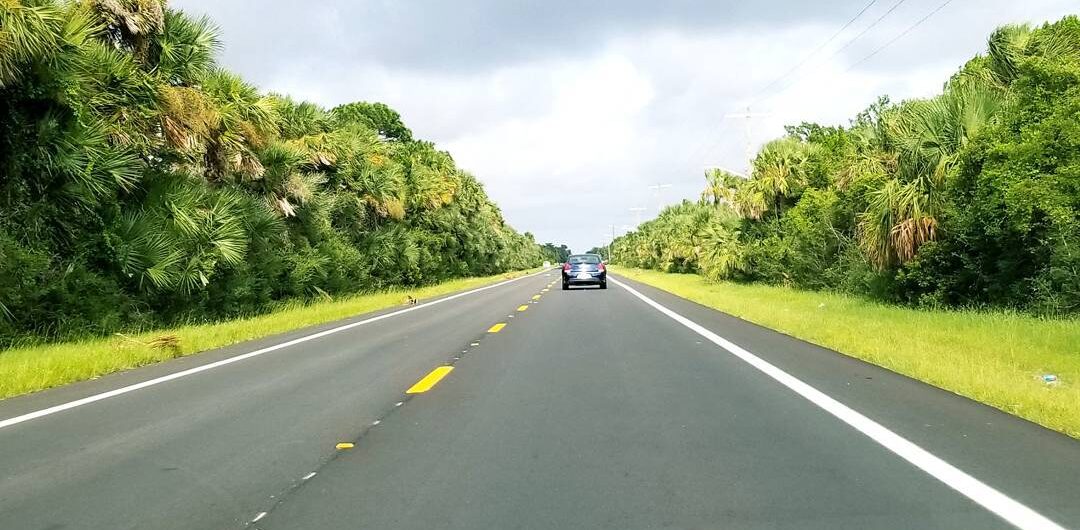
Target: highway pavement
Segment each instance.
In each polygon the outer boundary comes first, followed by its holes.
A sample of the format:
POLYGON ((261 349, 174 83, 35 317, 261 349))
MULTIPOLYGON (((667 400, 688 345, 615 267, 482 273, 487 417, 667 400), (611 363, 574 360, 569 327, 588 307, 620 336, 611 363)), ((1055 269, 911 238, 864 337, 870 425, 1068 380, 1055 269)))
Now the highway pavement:
POLYGON ((1080 442, 1015 417, 885 370, 731 317, 615 275, 608 289, 559 290, 558 271, 546 271, 484 289, 321 326, 0 402, 0 529, 555 529, 1040 529, 1080 528, 1080 442))

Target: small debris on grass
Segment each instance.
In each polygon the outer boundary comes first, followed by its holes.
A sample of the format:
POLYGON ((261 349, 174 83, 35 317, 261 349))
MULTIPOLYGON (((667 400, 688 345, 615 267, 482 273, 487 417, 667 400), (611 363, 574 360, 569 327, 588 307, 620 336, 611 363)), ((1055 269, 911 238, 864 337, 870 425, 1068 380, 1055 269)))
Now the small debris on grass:
POLYGON ((142 345, 153 349, 166 350, 172 353, 173 357, 178 357, 182 355, 182 351, 180 345, 180 336, 173 334, 162 335, 145 342, 141 341, 137 339, 121 333, 115 333, 115 335, 124 341, 129 343, 142 345))
POLYGON ((172 334, 155 337, 146 344, 152 348, 167 351, 175 358, 180 357, 182 353, 179 336, 172 334))
POLYGON ((179 336, 172 334, 155 337, 146 344, 152 348, 165 349, 179 349, 180 341, 179 336))

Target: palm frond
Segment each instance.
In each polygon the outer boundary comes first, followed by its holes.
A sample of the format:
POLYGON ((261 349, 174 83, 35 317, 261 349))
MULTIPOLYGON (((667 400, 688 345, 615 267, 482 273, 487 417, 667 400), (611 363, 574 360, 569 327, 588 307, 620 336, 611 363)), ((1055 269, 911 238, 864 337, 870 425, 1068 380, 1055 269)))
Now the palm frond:
POLYGON ((988 53, 990 60, 990 69, 996 81, 1006 86, 1010 84, 1018 76, 1019 64, 1032 35, 1031 27, 1023 23, 1022 25, 1008 25, 1000 27, 992 33, 988 40, 988 53))
POLYGON ((31 5, 21 2, 0 2, 0 89, 18 81, 28 71, 26 67, 36 61, 44 60, 61 49, 64 35, 65 13, 61 6, 51 3, 31 5))
POLYGON ((192 17, 181 12, 173 10, 166 10, 164 16, 164 29, 156 38, 157 59, 153 72, 166 84, 174 86, 193 86, 215 69, 215 57, 222 48, 219 28, 206 16, 192 17))

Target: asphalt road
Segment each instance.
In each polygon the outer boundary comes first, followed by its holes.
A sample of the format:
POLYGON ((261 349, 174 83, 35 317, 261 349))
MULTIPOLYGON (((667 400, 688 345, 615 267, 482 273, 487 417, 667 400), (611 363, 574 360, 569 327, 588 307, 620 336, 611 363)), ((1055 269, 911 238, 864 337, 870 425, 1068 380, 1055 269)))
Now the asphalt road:
POLYGON ((977 403, 629 281, 599 289, 560 291, 553 271, 394 315, 339 330, 371 315, 0 402, 0 529, 453 529, 651 528, 698 529, 914 529, 1080 528, 1080 443, 977 403), (38 417, 24 416, 58 406, 60 410, 38 417), (86 397, 98 400, 64 409, 86 397))

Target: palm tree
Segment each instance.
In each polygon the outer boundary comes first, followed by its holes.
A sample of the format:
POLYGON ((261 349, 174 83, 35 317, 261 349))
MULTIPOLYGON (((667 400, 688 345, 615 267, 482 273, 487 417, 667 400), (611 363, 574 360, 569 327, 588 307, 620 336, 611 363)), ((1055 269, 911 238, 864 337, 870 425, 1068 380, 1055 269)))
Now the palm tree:
POLYGON ((401 162, 408 198, 407 207, 414 210, 435 210, 452 201, 459 185, 452 158, 444 152, 437 151, 431 142, 408 141, 395 148, 397 157, 401 162))
POLYGON ((718 222, 708 225, 702 233, 701 242, 701 251, 699 257, 699 268, 706 277, 714 281, 733 278, 737 273, 746 271, 745 246, 739 239, 740 235, 739 231, 718 222))
POLYGON ((937 238, 947 176, 957 161, 957 154, 975 136, 992 123, 1003 104, 1003 98, 998 90, 975 83, 964 83, 951 88, 937 98, 908 102, 890 115, 889 132, 896 154, 896 171, 885 185, 871 193, 867 211, 859 218, 860 243, 874 265, 883 269, 896 264, 902 264, 913 259, 920 246, 937 238))
MULTIPOLYGON (((866 183, 872 186, 874 182, 882 181, 897 171, 897 156, 890 144, 891 140, 883 124, 858 124, 850 130, 850 136, 853 140, 850 153, 842 159, 840 167, 833 176, 833 183, 840 190, 846 191, 857 185, 866 183)), ((878 119, 884 123, 886 119, 878 119)))
POLYGON ((319 106, 309 102, 297 102, 286 96, 272 94, 268 97, 274 110, 279 135, 282 140, 295 140, 310 136, 319 136, 331 131, 331 125, 328 113, 319 106))
POLYGON ((186 171, 204 171, 206 149, 222 125, 222 116, 215 102, 199 85, 216 70, 214 56, 222 48, 218 28, 206 17, 191 18, 173 10, 165 10, 163 31, 155 38, 156 56, 147 67, 157 82, 157 104, 162 134, 169 148, 174 149, 184 162, 186 171))
POLYGON ((239 76, 217 68, 202 80, 202 89, 213 104, 218 115, 217 126, 210 132, 209 141, 206 147, 205 164, 208 178, 213 182, 228 176, 235 176, 242 180, 249 180, 261 177, 263 170, 255 151, 264 146, 273 133, 275 127, 273 103, 270 98, 260 95, 254 86, 245 83, 239 76))
POLYGON ((990 60, 989 69, 995 81, 1003 86, 1008 86, 1018 75, 1019 64, 1025 53, 1025 49, 1030 41, 1033 33, 1030 26, 1026 24, 1001 26, 992 33, 988 40, 988 56, 990 60))
POLYGON ((725 171, 715 170, 707 173, 707 186, 701 197, 712 204, 728 204, 743 217, 758 220, 771 210, 777 219, 808 183, 808 163, 817 147, 793 137, 784 137, 765 144, 754 161, 751 179, 742 179, 725 171))
POLYGON ((140 208, 128 211, 121 215, 113 228, 116 257, 122 272, 134 279, 141 288, 188 293, 207 287, 219 267, 234 267, 243 261, 249 240, 243 216, 243 198, 231 190, 210 190, 187 178, 171 176, 159 178, 149 184, 148 193, 140 208))
POLYGON ((871 193, 868 209, 860 216, 859 225, 860 244, 872 263, 880 269, 912 260, 920 246, 926 242, 936 239, 938 226, 937 209, 939 205, 931 203, 927 194, 920 190, 916 182, 904 183, 897 179, 890 179, 883 187, 871 193))
POLYGON ((784 137, 770 142, 763 147, 754 162, 752 179, 758 181, 758 190, 768 202, 768 207, 777 217, 781 214, 787 200, 796 196, 808 182, 806 164, 815 149, 812 145, 791 137, 784 137))
POLYGON ((768 182, 758 179, 751 179, 740 183, 734 190, 734 195, 732 201, 733 208, 742 216, 751 219, 760 220, 771 204, 773 199, 772 194, 773 190, 768 182))
POLYGON ((166 10, 164 14, 164 27, 155 37, 156 56, 151 59, 151 70, 162 83, 173 86, 194 86, 215 70, 215 57, 222 49, 220 31, 207 16, 192 17, 174 10, 166 10))
POLYGON ((717 206, 723 204, 734 205, 737 188, 745 179, 725 170, 716 168, 705 171, 706 182, 706 186, 701 195, 701 200, 712 205, 717 206))
POLYGON ((221 127, 221 116, 216 106, 204 92, 198 88, 183 86, 161 85, 158 89, 159 117, 162 134, 168 148, 175 150, 177 155, 185 161, 188 170, 201 172, 205 159, 207 147, 221 127))
POLYGON ((325 176, 316 172, 305 171, 310 159, 309 153, 295 145, 281 142, 273 142, 259 153, 259 163, 264 168, 260 178, 248 182, 246 186, 262 196, 267 205, 285 217, 295 216, 298 207, 313 200, 326 180, 325 176))
POLYGON ((153 38, 162 33, 165 23, 165 9, 163 0, 90 0, 89 6, 105 29, 107 37, 119 48, 129 51, 137 62, 145 63, 149 60, 153 38))

